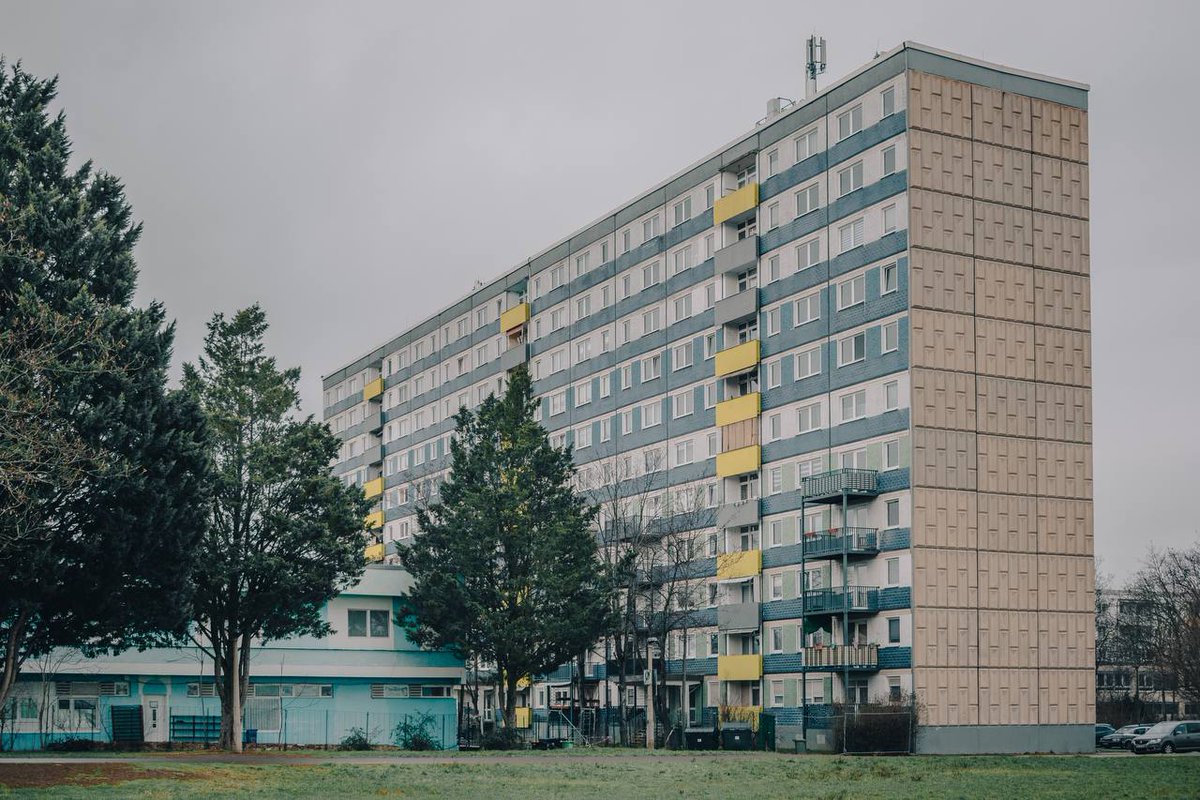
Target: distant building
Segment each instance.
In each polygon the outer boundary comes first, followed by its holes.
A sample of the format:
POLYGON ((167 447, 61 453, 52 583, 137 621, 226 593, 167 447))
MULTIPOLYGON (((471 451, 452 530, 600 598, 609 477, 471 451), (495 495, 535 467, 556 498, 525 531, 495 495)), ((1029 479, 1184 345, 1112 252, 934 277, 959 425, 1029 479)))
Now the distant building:
MULTIPOLYGON (((462 674, 461 662, 447 653, 422 651, 392 622, 398 601, 412 579, 398 567, 375 565, 368 568, 359 584, 330 601, 322 614, 335 631, 325 638, 298 638, 253 648, 244 723, 259 744, 335 745, 355 728, 371 732, 373 741, 390 744, 395 726, 406 718, 429 714, 429 733, 446 748, 457 744, 456 688, 462 674)), ((0 744, 4 749, 37 750, 53 740, 76 738, 104 741, 197 743, 216 740, 220 727, 220 701, 216 694, 211 661, 195 647, 128 651, 116 656, 86 659, 62 650, 25 666, 3 716, 0 744)))
MULTIPOLYGON (((689 704, 707 719, 722 706, 774 712, 781 731, 791 732, 829 706, 916 694, 925 709, 920 748, 927 751, 1091 750, 1094 709, 1088 89, 1083 85, 905 43, 799 104, 773 109, 754 129, 379 346, 354 356, 325 378, 325 418, 344 442, 335 470, 377 502, 368 521, 374 558, 387 559, 416 533, 415 504, 434 492, 447 467, 453 413, 503 389, 508 370, 528 364, 552 441, 572 444, 582 470, 661 463, 656 502, 664 511, 695 495, 711 513, 695 530, 692 562, 700 601, 691 626, 663 643, 674 708, 682 702, 680 658, 687 652, 689 704)), ((584 703, 596 709, 616 706, 614 669, 629 674, 628 702, 642 705, 644 659, 614 665, 599 642, 584 671, 584 703)), ((571 670, 566 668, 528 687, 534 713, 569 701, 571 670)))

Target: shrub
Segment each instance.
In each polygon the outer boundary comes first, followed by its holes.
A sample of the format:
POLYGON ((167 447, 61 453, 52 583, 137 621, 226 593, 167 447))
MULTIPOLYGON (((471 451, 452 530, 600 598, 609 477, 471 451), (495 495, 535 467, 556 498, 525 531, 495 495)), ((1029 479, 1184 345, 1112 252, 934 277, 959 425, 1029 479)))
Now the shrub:
POLYGON ((406 714, 404 719, 396 725, 393 731, 393 742, 402 749, 416 751, 440 750, 440 743, 433 737, 433 730, 436 720, 432 714, 418 713, 411 716, 406 714))
POLYGON ((353 727, 341 741, 338 746, 338 750, 352 751, 371 750, 371 733, 363 728, 353 727))
POLYGON ((502 729, 497 731, 487 733, 482 737, 480 745, 482 749, 489 750, 504 750, 521 749, 524 743, 520 736, 513 729, 502 729))
POLYGON ((91 739, 72 736, 67 737, 50 741, 45 745, 44 749, 53 752, 84 752, 102 749, 105 744, 91 739))

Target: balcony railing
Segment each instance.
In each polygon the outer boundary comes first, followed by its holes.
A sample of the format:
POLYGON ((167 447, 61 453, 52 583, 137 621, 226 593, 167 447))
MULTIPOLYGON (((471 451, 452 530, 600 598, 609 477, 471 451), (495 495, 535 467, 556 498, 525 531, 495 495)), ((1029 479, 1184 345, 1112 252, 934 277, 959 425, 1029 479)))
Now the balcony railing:
POLYGON ((840 469, 801 478, 800 491, 807 502, 830 502, 839 500, 845 495, 855 497, 872 497, 878 494, 878 471, 862 469, 840 469))
POLYGON ((805 558, 815 559, 841 556, 843 553, 849 555, 873 555, 879 552, 876 528, 852 528, 830 529, 810 534, 806 533, 803 540, 805 558))
POLYGON ((851 586, 826 589, 816 589, 806 590, 804 594, 806 614, 826 613, 835 614, 845 611, 854 612, 874 612, 878 610, 878 587, 851 586))
POLYGON ((847 668, 861 670, 871 670, 878 669, 879 659, 879 647, 876 643, 866 645, 844 646, 808 647, 804 648, 804 666, 806 670, 837 669, 847 668))

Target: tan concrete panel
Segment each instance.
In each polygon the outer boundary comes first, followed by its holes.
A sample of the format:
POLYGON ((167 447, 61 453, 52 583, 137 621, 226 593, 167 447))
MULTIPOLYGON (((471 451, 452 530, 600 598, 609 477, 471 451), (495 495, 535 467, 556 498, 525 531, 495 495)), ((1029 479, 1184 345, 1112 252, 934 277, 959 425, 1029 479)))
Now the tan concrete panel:
POLYGON ((1057 498, 1038 497, 1037 502, 1037 528, 1039 536, 1038 552, 1045 554, 1058 554, 1091 556, 1094 551, 1094 510, 1092 501, 1057 498))
POLYGON ((983 610, 979 612, 980 666, 992 668, 1033 668, 1038 666, 1039 656, 1038 615, 1035 611, 983 610))
POLYGON ((1014 494, 1033 495, 1037 486, 1037 465, 1038 451, 1034 440, 981 434, 977 438, 979 479, 977 488, 981 491, 1014 494))
POLYGON ((978 589, 976 555, 974 550, 914 547, 912 551, 913 575, 913 606, 918 607, 974 608, 978 602, 978 589))
POLYGON ((1019 610, 1032 611, 1037 609, 1039 600, 1038 585, 1038 558, 1036 554, 999 552, 979 550, 979 568, 980 607, 999 610, 1019 610))
MULTIPOLYGON (((1091 445, 1087 444, 1042 440, 1037 442, 1036 452, 1037 474, 1037 495, 1062 498, 1089 499, 1093 498, 1093 463, 1091 445)), ((984 437, 979 437, 980 461, 983 462, 984 437)))
POLYGON ((913 630, 913 662, 922 666, 964 667, 977 665, 978 649, 978 635, 977 612, 973 609, 916 608, 912 610, 913 630))
POLYGON ((1042 724, 1076 724, 1083 725, 1095 723, 1095 671, 1091 669, 1040 669, 1039 673, 1040 689, 1039 717, 1042 724))
POLYGON ((967 256, 913 248, 910 252, 909 274, 911 306, 969 314, 974 314, 974 292, 975 284, 973 259, 967 256))
POLYGON ((1053 668, 1086 669, 1094 668, 1095 638, 1095 613, 1048 611, 1038 613, 1038 642, 1039 666, 1053 668))
POLYGON ((1086 220, 1034 211, 1032 215, 1033 265, 1040 267, 1087 275, 1090 271, 1089 225, 1086 220))
POLYGON ((1036 387, 1037 414, 1035 435, 1041 439, 1090 443, 1092 439, 1092 394, 1090 389, 1066 385, 1038 383, 1036 387))
POLYGON ((1031 381, 1035 376, 1034 346, 1035 338, 1034 326, 1030 324, 979 317, 975 319, 976 335, 976 359, 977 371, 981 374, 1031 381))
POLYGON ((912 530, 912 546, 975 548, 977 540, 977 505, 975 492, 928 488, 913 488, 912 530))
POLYGON ((977 257, 1026 264, 1034 264, 1032 212, 1026 208, 1017 208, 977 200, 974 204, 974 252, 977 257))
POLYGON ((1077 275, 1035 268, 1034 274, 1035 296, 1035 321, 1039 324, 1083 330, 1090 330, 1090 278, 1084 275, 1077 275))
POLYGON ((975 668, 935 668, 922 666, 914 669, 913 674, 914 693, 919 697, 923 707, 922 725, 978 725, 978 674, 975 668))
POLYGON ((965 138, 971 138, 971 85, 966 83, 923 72, 909 71, 909 84, 908 118, 910 127, 919 128, 956 135, 965 138))
POLYGON ((967 490, 976 489, 977 470, 976 437, 974 433, 925 428, 914 428, 912 442, 912 482, 914 486, 967 490))
POLYGON ((974 213, 973 209, 974 201, 969 198, 921 189, 909 190, 908 196, 910 200, 909 237, 911 246, 949 251, 973 256, 974 213))
POLYGON ((977 259, 975 263, 977 314, 985 316, 1030 323, 1035 322, 1035 271, 1032 267, 977 259))
POLYGON ((1085 218, 1090 217, 1090 204, 1089 169, 1086 164, 1043 156, 1034 154, 1031 158, 1032 176, 1032 206, 1035 210, 1070 216, 1085 218))
POLYGON ((1032 206, 1032 157, 1028 151, 1022 151, 976 141, 972 149, 972 168, 974 197, 986 201, 1028 207, 1032 206))
POLYGON ((977 393, 978 432, 1008 436, 1033 437, 1036 430, 1036 385, 1031 382, 980 375, 976 382, 977 393))
MULTIPOLYGON (((1094 600, 1095 583, 1094 560, 1089 556, 1079 556, 1048 554, 1040 554, 1038 558, 1038 606, 1043 612, 1056 611, 1074 611, 1094 613, 1094 600)), ((979 580, 983 581, 982 555, 979 580)))
POLYGON ((1035 326, 1035 347, 1036 373, 1038 381, 1090 387, 1092 383, 1090 334, 1084 332, 1055 328, 1035 326))
POLYGON ((1034 98, 1032 102, 1032 151, 1038 154, 1084 162, 1089 161, 1087 111, 1034 98))
POLYGON ((910 151, 908 166, 910 187, 970 196, 973 194, 972 169, 972 143, 968 140, 915 129, 910 131, 909 139, 910 151))
POLYGON ((972 84, 972 105, 973 137, 981 141, 1027 151, 1032 147, 1031 106, 1029 97, 972 84))
POLYGON ((976 383, 973 374, 921 368, 915 368, 911 371, 912 389, 912 422, 913 426, 969 430, 976 430, 976 383))
POLYGON ((974 372, 976 367, 975 349, 976 343, 975 318, 962 314, 913 309, 910 315, 910 355, 913 367, 921 367, 968 372, 974 372))
POLYGON ((1026 725, 1038 723, 1038 673, 1036 669, 1005 668, 979 669, 980 701, 980 724, 989 725, 1026 725))
POLYGON ((1036 553, 1038 548, 1037 509, 1037 500, 1030 496, 979 492, 977 496, 979 535, 979 547, 985 550, 1036 553))

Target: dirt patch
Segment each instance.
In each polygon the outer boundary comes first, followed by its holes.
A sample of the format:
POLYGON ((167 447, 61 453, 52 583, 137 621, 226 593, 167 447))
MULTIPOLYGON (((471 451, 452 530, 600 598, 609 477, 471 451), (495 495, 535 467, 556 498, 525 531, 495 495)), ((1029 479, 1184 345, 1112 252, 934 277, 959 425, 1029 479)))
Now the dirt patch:
POLYGON ((186 771, 156 768, 145 768, 121 762, 108 764, 86 763, 75 764, 69 763, 0 763, 0 786, 11 789, 24 788, 45 788, 64 785, 91 786, 120 783, 137 780, 154 779, 192 780, 204 777, 203 771, 186 771))

